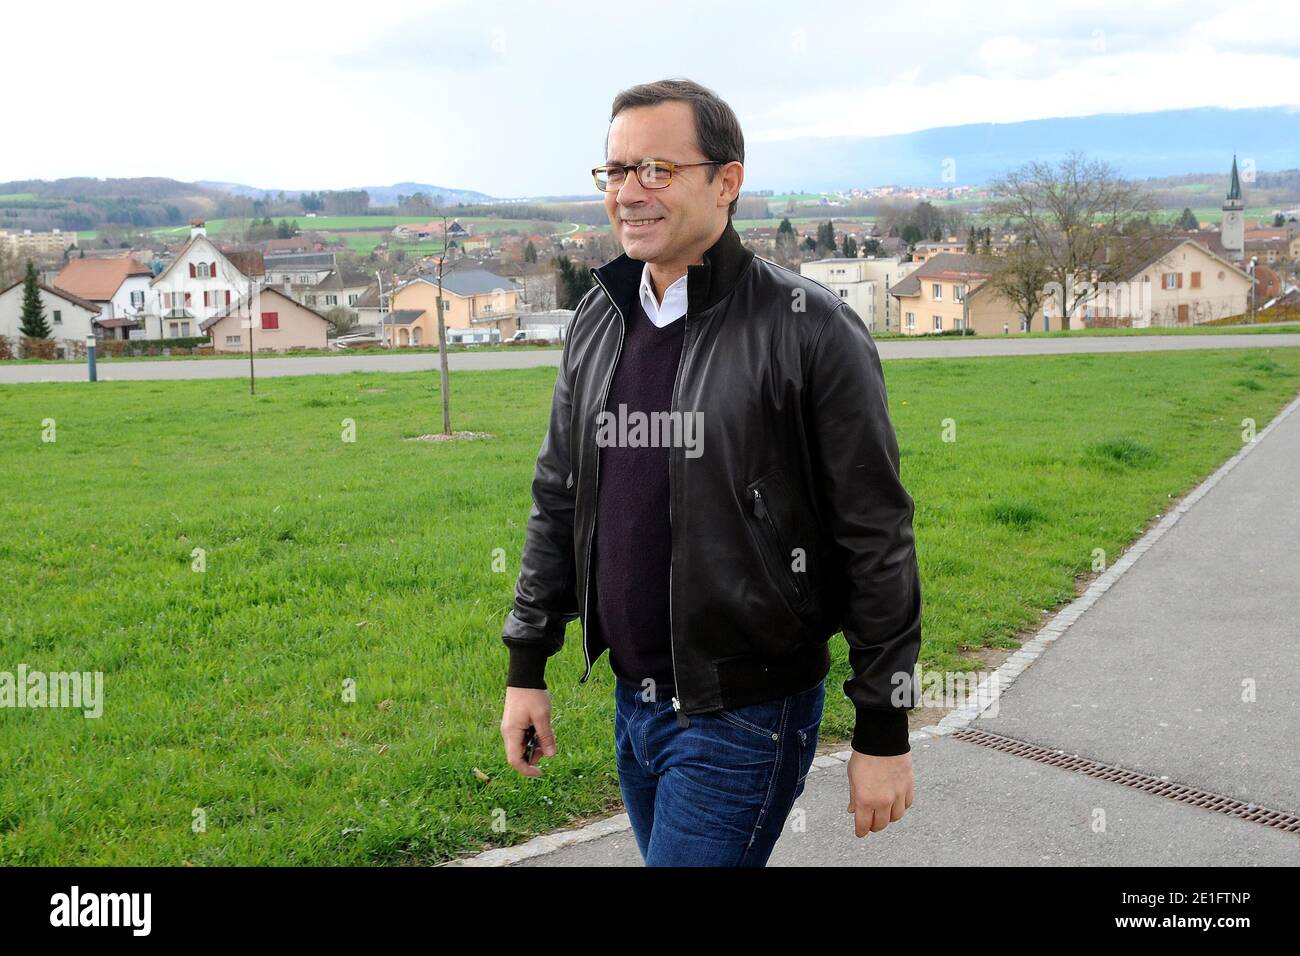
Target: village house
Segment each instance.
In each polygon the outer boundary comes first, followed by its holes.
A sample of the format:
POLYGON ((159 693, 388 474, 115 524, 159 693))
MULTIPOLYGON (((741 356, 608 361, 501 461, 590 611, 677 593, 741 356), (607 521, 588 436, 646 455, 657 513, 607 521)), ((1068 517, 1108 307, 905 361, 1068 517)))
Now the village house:
POLYGON ((326 312, 337 307, 355 309, 356 303, 360 300, 371 280, 368 274, 336 269, 326 274, 319 282, 312 285, 291 285, 287 288, 281 287, 291 298, 311 308, 326 312))
POLYGON ((1158 245, 1144 261, 1102 294, 1084 306, 1083 317, 1085 324, 1094 319, 1121 319, 1135 327, 1193 325, 1216 319, 1246 314, 1253 280, 1247 271, 1193 239, 1177 236, 1158 245))
POLYGON ((131 329, 143 327, 153 272, 130 255, 115 255, 110 257, 72 258, 57 274, 52 286, 95 304, 99 310, 97 324, 103 331, 103 338, 126 339, 131 329))
MULTIPOLYGON (((100 306, 59 288, 40 283, 38 287, 44 315, 58 357, 65 358, 77 354, 84 347, 87 337, 93 334, 100 337, 94 323, 100 314, 100 306)), ((22 337, 21 320, 24 289, 24 282, 20 280, 0 292, 0 336, 5 336, 16 354, 22 337)))
POLYGON ((372 283, 362 293, 352 307, 357 317, 357 328, 371 328, 378 329, 389 313, 389 309, 386 301, 381 301, 380 288, 377 283, 372 283))
POLYGON ((1296 251, 1300 249, 1300 237, 1288 238, 1284 236, 1252 238, 1248 236, 1244 242, 1244 258, 1248 261, 1253 258, 1259 263, 1272 266, 1287 261, 1295 261, 1296 251))
MULTIPOLYGON (((504 340, 517 331, 519 287, 508 279, 482 269, 459 268, 443 274, 443 322, 448 329, 497 329, 504 340)), ((391 311, 385 320, 384 331, 385 340, 395 347, 437 342, 437 315, 438 283, 436 275, 422 275, 405 283, 391 295, 391 311)))
POLYGON ((200 322, 224 313, 252 294, 259 284, 261 277, 247 274, 236 265, 235 259, 241 260, 246 268, 253 269, 261 259, 260 253, 248 257, 223 253, 207 236, 204 221, 196 220, 191 223, 191 237, 167 266, 150 284, 152 296, 145 319, 148 337, 157 339, 201 336, 200 322))
POLYGON ((278 287, 283 291, 291 291, 293 287, 308 287, 316 285, 337 268, 336 255, 332 252, 318 252, 314 253, 265 255, 264 260, 266 275, 266 284, 278 287))
POLYGON ((466 253, 491 253, 491 244, 488 236, 484 234, 479 235, 467 236, 458 240, 454 240, 456 246, 466 253))
MULTIPOLYGON (((391 234, 396 239, 403 241, 443 240, 443 223, 439 220, 425 223, 405 224, 399 224, 394 227, 391 234)), ((454 220, 447 224, 446 231, 446 241, 458 241, 467 238, 472 233, 472 225, 468 227, 454 220)))
POLYGON ((296 349, 323 349, 327 348, 330 323, 322 314, 299 303, 272 286, 253 291, 251 309, 247 300, 242 300, 231 308, 200 322, 199 330, 208 335, 216 352, 239 352, 252 350, 281 352, 296 349))
MULTIPOLYGON (((970 329, 977 335, 997 335, 1021 333, 1031 330, 1013 302, 987 283, 992 267, 988 257, 961 253, 939 253, 932 256, 894 286, 890 294, 898 300, 901 333, 907 335, 923 335, 970 329)), ((1034 318, 1041 319, 1041 309, 1034 318)))

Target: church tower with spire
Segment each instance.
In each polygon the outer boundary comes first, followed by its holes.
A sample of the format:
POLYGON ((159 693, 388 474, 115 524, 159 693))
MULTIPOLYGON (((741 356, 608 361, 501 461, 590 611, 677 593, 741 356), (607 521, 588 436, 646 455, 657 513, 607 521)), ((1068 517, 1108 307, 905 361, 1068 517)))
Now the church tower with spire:
POLYGON ((1238 171, 1236 156, 1234 154, 1229 189, 1222 207, 1223 214, 1221 227, 1220 238, 1226 256, 1230 261, 1239 262, 1244 259, 1244 204, 1238 171))

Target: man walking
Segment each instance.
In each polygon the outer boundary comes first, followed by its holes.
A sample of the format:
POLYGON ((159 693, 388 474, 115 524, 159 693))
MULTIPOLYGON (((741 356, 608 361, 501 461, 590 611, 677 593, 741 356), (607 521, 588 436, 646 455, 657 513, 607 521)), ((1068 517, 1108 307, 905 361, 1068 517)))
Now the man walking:
POLYGON ((900 482, 898 452, 876 348, 860 318, 829 289, 748 252, 731 223, 744 177, 744 135, 731 108, 711 91, 687 80, 666 80, 625 89, 613 100, 605 162, 592 171, 623 254, 592 272, 597 282, 578 305, 562 355, 547 433, 538 454, 515 604, 502 629, 510 660, 501 730, 508 760, 520 773, 537 776, 536 759, 557 753, 544 674, 546 659, 561 648, 567 622, 580 617, 586 672, 606 648, 615 677, 615 741, 620 787, 646 865, 764 866, 815 757, 833 634, 844 631, 852 674, 842 687, 855 706, 848 806, 859 838, 901 819, 914 798, 906 699, 921 637, 921 598, 912 527, 914 503, 900 482), (537 752, 524 759, 530 727, 536 731, 537 752))

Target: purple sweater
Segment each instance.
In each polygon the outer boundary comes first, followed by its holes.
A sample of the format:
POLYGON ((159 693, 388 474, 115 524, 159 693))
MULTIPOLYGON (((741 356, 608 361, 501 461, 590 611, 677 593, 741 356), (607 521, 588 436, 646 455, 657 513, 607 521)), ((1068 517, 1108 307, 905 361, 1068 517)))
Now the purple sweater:
MULTIPOLYGON (((671 558, 671 531, 669 509, 669 447, 600 447, 599 482, 593 549, 593 607, 600 634, 610 649, 610 666, 619 680, 641 691, 643 678, 654 679, 657 700, 666 700, 673 693, 674 683, 670 642, 669 577, 671 558)), ((626 412, 668 412, 684 340, 685 316, 661 328, 652 324, 637 298, 627 329, 605 409, 618 417, 620 404, 626 405, 626 412)))

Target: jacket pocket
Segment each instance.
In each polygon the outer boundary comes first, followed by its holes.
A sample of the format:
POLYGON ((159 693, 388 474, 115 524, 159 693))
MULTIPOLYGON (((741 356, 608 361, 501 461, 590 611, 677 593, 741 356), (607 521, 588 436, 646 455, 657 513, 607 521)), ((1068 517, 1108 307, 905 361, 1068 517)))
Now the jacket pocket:
POLYGON ((808 567, 813 543, 807 529, 802 529, 805 540, 798 539, 791 528, 794 503, 780 472, 773 472, 746 485, 750 520, 761 547, 763 562, 794 611, 806 608, 811 595, 808 567), (796 571, 794 564, 801 559, 801 569, 796 571))

